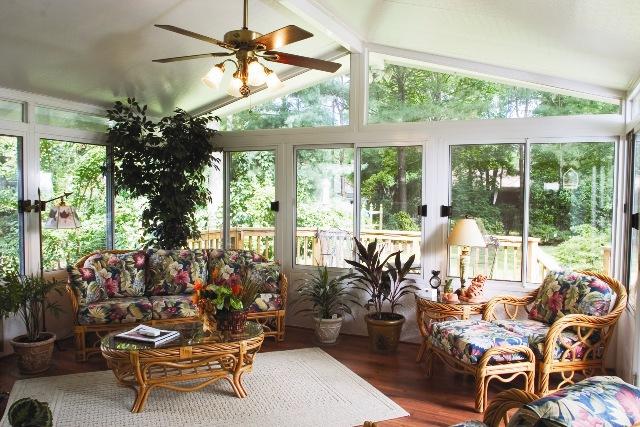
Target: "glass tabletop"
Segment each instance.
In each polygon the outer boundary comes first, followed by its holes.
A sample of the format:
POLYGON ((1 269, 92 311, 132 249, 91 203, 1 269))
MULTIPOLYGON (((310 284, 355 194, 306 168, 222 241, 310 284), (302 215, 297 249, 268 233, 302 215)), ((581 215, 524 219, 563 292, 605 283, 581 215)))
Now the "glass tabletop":
POLYGON ((258 337, 263 333, 263 327, 259 323, 251 321, 246 321, 243 333, 237 334, 233 334, 227 331, 218 331, 211 333, 205 333, 202 328, 202 323, 198 322, 187 322, 158 328, 158 329, 176 331, 181 335, 175 339, 162 344, 156 345, 149 343, 116 337, 116 335, 125 331, 120 331, 112 333, 102 339, 101 343, 102 347, 114 350, 131 351, 158 348, 176 348, 208 343, 229 343, 242 341, 258 337))

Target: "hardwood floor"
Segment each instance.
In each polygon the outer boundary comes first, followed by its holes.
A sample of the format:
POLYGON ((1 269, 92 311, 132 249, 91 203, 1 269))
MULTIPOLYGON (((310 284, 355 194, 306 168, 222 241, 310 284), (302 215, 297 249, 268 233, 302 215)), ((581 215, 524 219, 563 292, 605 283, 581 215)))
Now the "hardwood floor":
MULTIPOLYGON (((342 335, 337 345, 322 348, 328 353, 381 391, 412 415, 407 417, 380 423, 383 426, 446 426, 466 419, 481 419, 482 415, 473 411, 473 380, 439 366, 435 361, 433 378, 426 379, 420 366, 414 362, 418 346, 411 344, 401 344, 396 355, 384 356, 371 353, 367 347, 368 342, 366 337, 342 335)), ((92 357, 88 362, 75 363, 72 338, 60 342, 60 350, 55 351, 51 370, 39 376, 52 376, 108 369, 104 361, 100 356, 92 357)), ((272 339, 266 340, 262 351, 276 351, 302 348, 314 346, 312 339, 313 331, 301 328, 288 327, 286 340, 282 343, 274 343, 272 339)), ((0 359, 0 391, 9 391, 16 380, 26 378, 19 374, 14 355, 0 359)), ((494 393, 503 389, 501 385, 496 384, 491 388, 494 393)), ((0 406, 0 415, 4 410, 5 401, 0 406)))

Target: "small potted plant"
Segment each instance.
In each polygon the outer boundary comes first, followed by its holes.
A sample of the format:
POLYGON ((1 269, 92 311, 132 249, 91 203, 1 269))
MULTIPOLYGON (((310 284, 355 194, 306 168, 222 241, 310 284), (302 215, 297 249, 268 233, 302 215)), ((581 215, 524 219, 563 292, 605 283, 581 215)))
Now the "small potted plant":
POLYGON ((300 298, 296 304, 306 303, 312 306, 300 309, 297 313, 312 314, 314 321, 314 329, 317 340, 322 344, 334 344, 339 336, 344 314, 352 315, 351 309, 348 303, 349 294, 345 282, 351 275, 342 276, 330 279, 327 267, 318 267, 314 274, 309 274, 297 291, 300 298))
POLYGON ((61 311, 59 304, 46 301, 46 295, 52 291, 61 292, 57 282, 44 280, 41 276, 25 275, 20 274, 16 265, 5 260, 0 260, 0 317, 6 318, 16 314, 22 320, 26 329, 26 334, 18 336, 10 340, 14 350, 18 357, 18 367, 23 374, 34 374, 46 371, 49 367, 56 337, 54 333, 48 332, 42 332, 44 310, 48 310, 57 316, 61 311))
POLYGON ((8 416, 7 417, 9 424, 13 427, 25 427, 30 426, 49 427, 53 425, 53 419, 51 410, 46 402, 41 402, 35 399, 29 398, 21 398, 12 404, 7 412, 8 416))
POLYGON ((370 348, 376 353, 392 353, 396 351, 405 319, 401 314, 395 312, 396 308, 402 305, 400 301, 404 296, 419 289, 413 284, 408 282, 406 278, 412 267, 416 255, 411 256, 403 265, 400 256, 401 251, 393 252, 385 257, 383 254, 384 246, 378 248, 377 239, 365 246, 354 237, 360 262, 353 260, 344 260, 356 270, 352 281, 354 288, 366 293, 369 298, 365 304, 359 304, 368 310, 374 310, 365 316, 370 342, 370 348), (389 311, 385 311, 385 305, 389 306, 389 311), (393 259, 393 264, 387 262, 393 259))
POLYGON ((198 307, 206 329, 213 330, 211 316, 215 317, 216 326, 218 330, 239 333, 243 331, 249 310, 259 292, 261 284, 252 278, 248 267, 243 267, 239 273, 224 271, 216 267, 213 272, 213 283, 205 286, 200 282, 195 284, 193 302, 198 307))

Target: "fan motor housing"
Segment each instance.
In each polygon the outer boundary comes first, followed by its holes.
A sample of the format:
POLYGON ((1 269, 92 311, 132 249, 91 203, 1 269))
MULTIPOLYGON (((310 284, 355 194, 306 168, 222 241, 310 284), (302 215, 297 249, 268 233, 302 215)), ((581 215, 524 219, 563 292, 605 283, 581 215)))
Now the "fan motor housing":
POLYGON ((228 43, 232 45, 236 46, 236 48, 248 47, 251 42, 263 34, 246 29, 241 29, 227 32, 224 36, 224 42, 228 43))

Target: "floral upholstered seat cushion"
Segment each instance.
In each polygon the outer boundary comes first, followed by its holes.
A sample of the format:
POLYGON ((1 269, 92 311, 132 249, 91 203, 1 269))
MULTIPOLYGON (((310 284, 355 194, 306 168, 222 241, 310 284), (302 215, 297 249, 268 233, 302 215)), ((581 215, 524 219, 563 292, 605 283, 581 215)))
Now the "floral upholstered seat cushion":
POLYGON ((256 299, 250 308, 250 312, 259 312, 280 310, 283 308, 282 299, 281 295, 277 293, 260 293, 256 298, 256 299))
POLYGON ((640 388, 634 386, 624 382, 620 378, 611 376, 595 376, 587 379, 553 393, 526 405, 515 414, 510 421, 509 426, 556 426, 565 427, 576 426, 618 427, 634 425, 640 421, 640 388))
MULTIPOLYGON (((522 319, 524 320, 494 320, 493 323, 507 330, 527 338, 530 347, 538 358, 543 358, 544 344, 550 326, 542 322, 522 319)), ((566 329, 561 332, 554 350, 554 359, 566 358, 572 360, 579 360, 583 358, 589 347, 589 345, 581 341, 576 333, 568 329, 566 329), (569 353, 564 354, 569 349, 573 350, 569 353)), ((598 341, 600 337, 593 335, 590 339, 589 343, 594 343, 598 341)))
POLYGON ((96 280, 103 287, 106 294, 110 298, 143 296, 145 291, 145 271, 147 258, 144 251, 135 251, 127 253, 117 254, 106 252, 99 252, 89 257, 84 264, 85 268, 94 268, 97 275, 96 280))
POLYGON ((73 266, 68 266, 67 271, 69 275, 69 282, 78 297, 78 304, 83 305, 107 299, 108 297, 105 289, 102 284, 98 282, 95 268, 91 267, 87 267, 77 268, 73 266))
POLYGON ((208 277, 208 251, 198 250, 177 250, 149 249, 147 253, 148 257, 148 280, 147 284, 146 295, 175 295, 192 293, 194 284, 196 280, 200 280, 205 284, 208 277))
POLYGON ((197 314, 196 308, 193 302, 193 296, 188 294, 180 294, 178 295, 154 296, 149 297, 152 305, 152 317, 154 320, 163 319, 169 319, 182 318, 196 316, 197 314))
MULTIPOLYGON (((477 364, 487 350, 494 347, 528 345, 527 338, 487 321, 479 320, 447 320, 449 321, 434 322, 430 339, 432 344, 464 362, 472 364, 477 364)), ((526 358, 521 354, 495 356, 493 362, 520 361, 526 358)))
POLYGON ((148 321, 152 319, 152 308, 151 303, 147 297, 126 297, 124 298, 117 298, 94 302, 79 307, 78 316, 78 323, 82 325, 97 324, 132 323, 148 321))
POLYGON ((261 255, 255 252, 248 250, 227 250, 215 249, 210 251, 209 266, 211 273, 209 279, 212 281, 223 276, 223 280, 228 280, 228 276, 238 275, 243 268, 247 268, 252 279, 263 284, 260 291, 264 293, 280 293, 280 281, 281 265, 277 262, 269 261, 261 255))
POLYGON ((552 271, 547 274, 539 289, 529 314, 530 319, 552 324, 556 318, 569 314, 581 314, 595 316, 602 316, 609 312, 614 294, 608 284, 595 277, 576 272, 552 271))

